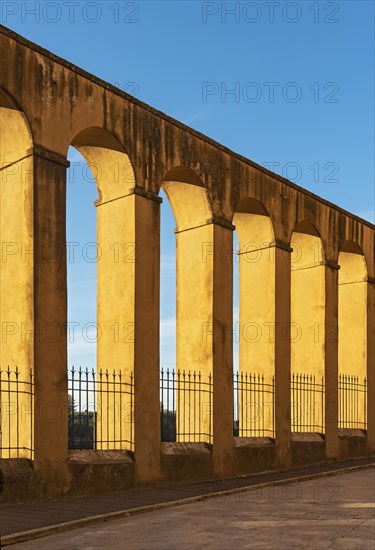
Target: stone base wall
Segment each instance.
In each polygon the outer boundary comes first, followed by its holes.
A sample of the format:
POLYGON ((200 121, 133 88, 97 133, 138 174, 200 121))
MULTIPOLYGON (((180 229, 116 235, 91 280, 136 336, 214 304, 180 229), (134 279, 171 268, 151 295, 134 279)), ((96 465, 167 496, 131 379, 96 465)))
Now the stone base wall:
MULTIPOLYGON (((38 472, 34 470, 33 461, 26 459, 0 459, 0 465, 5 481, 0 501, 2 505, 43 501, 54 499, 76 499, 82 496, 93 496, 108 493, 117 498, 120 491, 131 488, 136 489, 146 485, 137 483, 135 472, 134 453, 120 451, 71 451, 69 455, 68 467, 69 471, 69 481, 63 488, 53 483, 45 483, 38 472)), ((204 489, 203 482, 215 479, 214 473, 212 445, 205 443, 161 443, 161 464, 162 478, 152 485, 164 485, 182 483, 202 482, 202 492, 204 489)), ((267 471, 274 471, 278 470, 275 441, 269 438, 234 438, 234 447, 231 477, 249 475, 267 471)), ((328 462, 325 455, 325 445, 324 436, 317 434, 293 434, 291 447, 292 459, 291 467, 299 467, 328 462)), ((368 456, 366 434, 360 430, 340 430, 340 454, 337 460, 346 460, 368 456)))

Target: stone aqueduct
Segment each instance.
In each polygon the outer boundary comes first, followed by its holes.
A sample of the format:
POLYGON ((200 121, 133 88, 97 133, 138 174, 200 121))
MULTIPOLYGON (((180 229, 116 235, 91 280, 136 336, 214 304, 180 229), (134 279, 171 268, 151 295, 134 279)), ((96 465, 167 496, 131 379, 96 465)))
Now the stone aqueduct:
MULTIPOLYGON (((273 336, 253 344, 240 341, 240 370, 251 357, 267 375, 275 374, 275 440, 271 467, 282 468, 311 461, 311 441, 297 445, 290 430, 291 370, 310 372, 325 376, 325 434, 320 461, 375 452, 375 355, 374 350, 375 308, 374 226, 269 171, 8 30, 0 26, 0 92, 1 224, 2 257, 1 268, 1 368, 8 365, 32 368, 35 378, 34 462, 34 472, 45 482, 52 480, 60 489, 78 478, 67 456, 67 343, 66 180, 68 147, 78 148, 94 171, 98 167, 97 238, 103 254, 98 264, 98 322, 103 331, 97 349, 98 365, 108 368, 121 366, 135 375, 134 398, 135 409, 133 482, 153 482, 174 477, 160 442, 159 362, 160 188, 164 188, 176 219, 177 281, 177 368, 197 368, 213 375, 213 444, 200 477, 223 477, 254 471, 254 456, 260 451, 236 445, 233 438, 232 261, 232 229, 237 228, 242 254, 247 242, 262 244, 258 262, 240 261, 240 324, 252 319, 273 329, 273 336), (338 426, 338 373, 353 372, 367 376, 367 432, 363 442, 340 433, 338 426), (113 261, 112 243, 135 243, 135 262, 113 261), (111 325, 134 325, 134 340, 114 343, 111 325), (296 343, 289 335, 295 321, 302 329, 302 338, 296 343), (43 412, 52 402, 60 410, 53 422, 43 412), (49 327, 58 327, 59 337, 45 337, 49 327), (308 328, 316 324, 321 333, 317 340, 308 328), (297 249, 300 253, 294 264, 290 259, 297 249), (210 327, 203 338, 201 326, 210 327), (55 250, 53 261, 47 251, 55 250)), ((184 476, 192 476, 185 456, 184 476)), ((193 462, 194 476, 199 478, 199 463, 193 462)))

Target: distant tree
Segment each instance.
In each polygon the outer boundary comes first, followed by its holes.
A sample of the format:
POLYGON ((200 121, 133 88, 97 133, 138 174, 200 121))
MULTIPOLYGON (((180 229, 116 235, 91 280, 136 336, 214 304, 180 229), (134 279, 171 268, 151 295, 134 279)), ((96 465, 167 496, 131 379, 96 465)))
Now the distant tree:
POLYGON ((69 394, 68 397, 68 414, 69 416, 73 414, 72 413, 76 411, 76 404, 74 400, 72 395, 69 394))
POLYGON ((78 410, 77 404, 72 396, 68 394, 68 449, 94 449, 94 437, 96 417, 94 412, 86 410, 84 411, 78 410))
POLYGON ((161 421, 161 433, 162 441, 167 442, 176 442, 176 412, 167 409, 163 407, 161 402, 160 423, 161 421))

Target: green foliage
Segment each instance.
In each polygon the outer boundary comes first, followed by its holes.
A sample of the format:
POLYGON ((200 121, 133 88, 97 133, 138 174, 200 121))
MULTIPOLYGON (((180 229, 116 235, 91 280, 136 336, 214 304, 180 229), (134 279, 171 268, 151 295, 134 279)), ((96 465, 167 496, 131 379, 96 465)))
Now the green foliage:
POLYGON ((95 413, 92 411, 78 411, 75 403, 70 399, 68 421, 68 449, 94 449, 95 420, 95 413))
POLYGON ((176 442, 176 412, 167 410, 166 408, 161 408, 160 418, 161 426, 161 431, 162 441, 167 442, 176 442))
POLYGON ((76 404, 72 396, 69 393, 68 398, 68 414, 70 415, 74 412, 76 411, 76 404))

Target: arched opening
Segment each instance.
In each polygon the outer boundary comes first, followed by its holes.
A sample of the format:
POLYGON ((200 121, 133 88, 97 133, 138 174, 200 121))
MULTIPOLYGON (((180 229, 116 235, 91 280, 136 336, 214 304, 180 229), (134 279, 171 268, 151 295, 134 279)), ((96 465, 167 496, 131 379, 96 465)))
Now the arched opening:
POLYGON ((97 262, 98 252, 96 230, 96 210, 94 204, 98 199, 98 192, 95 179, 84 157, 74 147, 70 147, 68 153, 68 159, 70 163, 67 173, 67 221, 66 225, 67 249, 68 307, 68 364, 70 368, 87 368, 91 371, 96 369, 97 319, 97 262))
POLYGON ((176 247, 174 231, 176 224, 172 208, 163 189, 161 189, 159 194, 162 201, 160 213, 160 334, 159 338, 160 354, 160 422, 161 440, 167 442, 176 441, 176 322, 176 247))
POLYGON ((0 458, 33 457, 33 427, 31 415, 32 403, 32 389, 34 369, 34 302, 33 257, 34 242, 33 235, 33 141, 30 128, 25 115, 8 94, 0 90, 0 211, 1 258, 0 267, 0 298, 2 333, 0 348, 1 386, 0 414, 1 420, 0 458))
MULTIPOLYGON (((238 204, 232 221, 236 227, 234 249, 236 251, 234 265, 234 292, 238 288, 238 305, 234 297, 234 312, 238 306, 238 320, 234 330, 235 340, 239 345, 238 371, 234 373, 235 428, 233 433, 241 437, 274 437, 274 397, 275 327, 275 269, 274 246, 275 239, 272 221, 262 204, 252 198, 244 198, 238 204)), ((238 346, 234 346, 234 354, 237 350, 238 346)))
POLYGON ((291 325, 290 329, 291 347, 291 372, 292 432, 324 432, 324 388, 325 352, 325 271, 323 245, 318 232, 312 224, 306 221, 302 221, 296 226, 292 236, 291 245, 293 251, 291 257, 291 325))
POLYGON ((174 230, 176 226, 175 220, 171 206, 162 188, 159 195, 162 199, 161 214, 160 247, 160 255, 161 259, 160 264, 160 364, 162 371, 171 370, 175 369, 176 359, 176 301, 175 297, 176 291, 176 251, 174 230))
MULTIPOLYGON (((172 220, 171 212, 175 222, 175 243, 169 238, 167 247, 162 243, 162 251, 168 247, 168 260, 175 259, 175 297, 171 285, 161 290, 168 292, 168 296, 161 296, 162 309, 168 301, 171 322, 168 330, 168 335, 175 329, 175 371, 161 371, 161 432, 162 440, 175 440, 180 442, 197 441, 212 441, 212 423, 210 406, 212 397, 212 352, 210 348, 212 327, 212 253, 213 233, 212 214, 206 191, 197 175, 192 171, 183 167, 176 167, 165 175, 161 188, 170 205, 171 211, 162 205, 162 236, 165 228, 163 218, 169 219, 170 227, 172 220), (175 328, 172 326, 175 317, 175 328)), ((161 332, 161 350, 169 343, 164 341, 162 319, 161 332)), ((174 277, 172 269, 172 284, 174 277)))
POLYGON ((133 216, 123 199, 135 185, 134 173, 128 156, 117 139, 104 129, 93 127, 82 131, 70 142, 75 154, 68 176, 68 229, 67 233, 68 249, 68 340, 70 355, 70 364, 75 366, 68 374, 69 394, 69 447, 73 449, 133 449, 133 417, 134 391, 133 370, 134 356, 133 352, 134 326, 129 320, 129 311, 133 311, 134 294, 132 290, 133 278, 129 269, 134 263, 135 245, 132 232, 127 233, 126 221, 133 216), (94 200, 95 209, 91 204, 94 200))
POLYGON ((339 428, 365 429, 367 418, 367 382, 366 378, 367 366, 367 267, 365 258, 361 249, 357 243, 348 240, 343 246, 339 254, 338 262, 340 267, 339 271, 338 308, 338 344, 339 366, 339 428))

